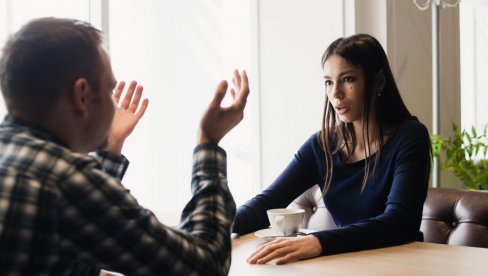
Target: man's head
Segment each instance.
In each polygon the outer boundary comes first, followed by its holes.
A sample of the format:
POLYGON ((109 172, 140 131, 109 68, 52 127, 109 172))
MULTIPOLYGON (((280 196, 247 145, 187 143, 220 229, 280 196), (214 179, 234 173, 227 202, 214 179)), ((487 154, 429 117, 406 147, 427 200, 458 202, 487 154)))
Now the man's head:
POLYGON ((110 127, 114 112, 114 103, 111 95, 115 82, 107 53, 103 50, 101 32, 85 22, 70 19, 50 18, 39 18, 31 21, 24 26, 6 42, 0 62, 0 87, 10 114, 40 125, 50 130, 65 140, 71 148, 78 151, 93 150, 105 142, 102 138, 110 127), (76 135, 66 128, 62 132, 53 124, 68 125, 76 123, 81 132, 76 135), (71 141, 75 136, 82 137, 87 142, 71 141))
POLYGON ((47 18, 39 18, 31 21, 11 37, 5 45, 0 63, 0 86, 7 105, 9 112, 15 114, 28 112, 35 116, 40 116, 58 99, 60 94, 71 88, 75 80, 82 77, 90 81, 93 85, 97 85, 100 71, 100 61, 99 46, 101 42, 101 35, 99 31, 86 23, 69 19, 47 18))

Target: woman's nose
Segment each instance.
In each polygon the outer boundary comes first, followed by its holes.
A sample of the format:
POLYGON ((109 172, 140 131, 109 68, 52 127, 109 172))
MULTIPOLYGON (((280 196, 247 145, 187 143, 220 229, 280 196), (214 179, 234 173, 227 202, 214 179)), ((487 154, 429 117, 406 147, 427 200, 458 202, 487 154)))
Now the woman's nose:
POLYGON ((342 90, 340 86, 341 85, 335 84, 331 86, 331 92, 330 92, 332 97, 335 98, 342 99, 344 95, 342 90))

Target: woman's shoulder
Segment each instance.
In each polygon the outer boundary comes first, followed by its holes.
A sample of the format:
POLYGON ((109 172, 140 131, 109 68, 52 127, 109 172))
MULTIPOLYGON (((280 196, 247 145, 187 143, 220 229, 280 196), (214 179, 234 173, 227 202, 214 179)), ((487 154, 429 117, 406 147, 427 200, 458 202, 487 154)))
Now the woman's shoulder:
POLYGON ((391 135, 389 140, 395 140, 399 142, 404 142, 408 141, 412 142, 415 141, 423 143, 430 143, 430 137, 429 132, 427 128, 417 117, 411 116, 399 124, 395 129, 391 135))
POLYGON ((427 127, 415 116, 411 116, 405 120, 401 123, 399 125, 396 131, 396 132, 403 133, 415 134, 425 136, 429 136, 429 133, 427 127))
POLYGON ((320 144, 319 133, 321 132, 315 132, 306 139, 299 148, 298 153, 313 152, 315 156, 320 150, 320 144))
POLYGON ((323 148, 320 137, 320 131, 317 131, 309 136, 300 147, 298 151, 298 155, 312 155, 316 157, 314 158, 319 158, 323 153, 322 146, 323 148))

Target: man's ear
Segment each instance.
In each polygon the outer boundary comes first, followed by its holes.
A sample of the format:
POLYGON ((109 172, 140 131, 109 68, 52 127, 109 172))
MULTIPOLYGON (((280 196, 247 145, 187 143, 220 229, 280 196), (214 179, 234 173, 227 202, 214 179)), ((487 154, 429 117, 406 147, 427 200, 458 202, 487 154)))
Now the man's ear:
POLYGON ((81 113, 84 117, 88 112, 88 99, 90 91, 90 86, 86 79, 84 78, 80 78, 75 81, 75 82, 73 86, 72 97, 73 103, 75 110, 75 111, 81 113))
POLYGON ((381 94, 382 93, 384 89, 386 84, 386 80, 385 78, 383 69, 382 69, 378 71, 375 76, 375 91, 377 94, 381 94))

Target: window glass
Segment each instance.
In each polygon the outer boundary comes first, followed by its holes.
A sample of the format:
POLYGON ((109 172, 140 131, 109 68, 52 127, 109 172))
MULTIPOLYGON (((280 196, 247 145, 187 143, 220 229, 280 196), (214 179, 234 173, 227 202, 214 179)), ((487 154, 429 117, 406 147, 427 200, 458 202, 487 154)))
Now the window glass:
MULTIPOLYGON (((127 0, 109 1, 108 9, 102 10, 102 0, 78 0, 74 1, 56 0, 7 0, 0 2, 0 44, 4 44, 9 34, 14 32, 32 18, 51 16, 75 18, 87 21, 95 19, 94 25, 100 29, 100 21, 108 22, 107 38, 114 71, 118 80, 138 80, 145 88, 145 96, 150 99, 149 109, 137 129, 126 143, 124 152, 132 162, 123 184, 130 188, 141 204, 153 210, 174 213, 179 213, 190 197, 191 161, 200 117, 212 97, 218 83, 225 78, 231 83, 233 68, 250 70, 250 6, 247 0, 231 1, 203 1, 195 0, 173 1, 149 0, 143 1, 127 0)), ((257 183, 252 178, 258 176, 258 163, 255 157, 257 148, 252 140, 256 136, 254 128, 257 117, 251 114, 230 134, 221 143, 228 153, 228 159, 232 160, 228 168, 228 177, 235 189, 236 201, 241 203, 257 191, 258 183, 254 187, 248 183, 257 183)), ((248 111, 255 106, 255 97, 248 104, 248 111)), ((7 113, 2 103, 0 110, 1 117, 7 113)), ((231 100, 227 96, 225 105, 231 100)))
MULTIPOLYGON (((70 17, 89 21, 106 32, 106 45, 111 57, 113 69, 117 79, 127 81, 136 80, 144 86, 144 95, 150 99, 149 108, 135 131, 125 143, 124 153, 132 163, 122 183, 132 192, 142 205, 159 213, 179 214, 190 197, 191 160, 200 118, 220 81, 225 78, 231 83, 233 68, 246 69, 250 78, 251 94, 248 101, 244 121, 219 143, 227 152, 229 185, 238 206, 271 183, 290 161, 298 148, 320 126, 323 97, 322 74, 319 61, 326 46, 343 33, 343 0, 330 1, 314 0, 302 1, 284 0, 277 6, 275 0, 214 0, 210 1, 194 0, 119 0, 115 1, 103 0, 6 0, 0 2, 0 41, 3 45, 8 34, 16 30, 30 18, 44 16, 70 17)), ((230 94, 223 103, 230 104, 230 94)))
MULTIPOLYGON (((143 204, 152 210, 175 213, 179 213, 190 197, 191 165, 193 148, 196 144, 196 137, 199 121, 219 82, 224 78, 231 82, 233 68, 250 70, 250 7, 247 0, 231 1, 218 0, 214 1, 189 0, 175 1, 148 0, 144 1, 128 0, 110 1, 109 24, 110 52, 115 75, 120 80, 129 81, 136 80, 144 86, 144 95, 150 99, 150 105, 138 128, 126 142, 125 151, 132 164, 123 182, 143 204)), ((258 176, 255 165, 258 159, 256 152, 258 143, 254 143, 256 119, 251 111, 258 95, 251 95, 244 121, 220 142, 228 155, 228 178, 235 200, 240 204, 257 192, 254 177, 258 176)))
POLYGON ((488 3, 485 1, 472 1, 461 1, 460 8, 460 25, 461 57, 461 90, 462 128, 469 128, 473 126, 480 128, 488 123, 488 110, 485 105, 488 103, 488 78, 485 77, 488 73, 488 53, 485 48, 488 43, 488 3))

